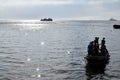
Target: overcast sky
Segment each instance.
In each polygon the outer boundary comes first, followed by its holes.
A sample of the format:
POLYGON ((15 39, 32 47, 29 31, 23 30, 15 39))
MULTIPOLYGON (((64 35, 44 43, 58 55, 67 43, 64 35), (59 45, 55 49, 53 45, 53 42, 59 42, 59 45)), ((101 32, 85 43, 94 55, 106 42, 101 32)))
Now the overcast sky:
POLYGON ((108 19, 112 17, 116 19, 120 19, 120 0, 0 0, 0 19, 38 19, 46 17, 51 17, 57 19, 88 19, 86 20, 95 19, 95 20, 102 19, 108 19))

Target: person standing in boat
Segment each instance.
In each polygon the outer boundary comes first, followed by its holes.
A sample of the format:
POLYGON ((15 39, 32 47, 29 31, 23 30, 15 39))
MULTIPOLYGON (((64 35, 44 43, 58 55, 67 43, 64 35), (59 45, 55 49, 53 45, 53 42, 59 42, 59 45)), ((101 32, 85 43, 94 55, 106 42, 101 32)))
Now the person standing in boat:
POLYGON ((101 45, 105 45, 105 39, 104 36, 101 42, 101 45))
POLYGON ((99 37, 95 37, 94 44, 95 55, 99 55, 99 37))
POLYGON ((108 52, 106 48, 106 45, 101 45, 101 55, 106 55, 108 52))
POLYGON ((105 41, 106 43, 105 38, 103 38, 101 42, 101 54, 104 55, 108 54, 108 52, 106 48, 105 41))
POLYGON ((95 37, 95 41, 94 39, 95 44, 98 44, 99 42, 99 37, 95 37))
POLYGON ((88 55, 93 55, 94 53, 94 48, 93 41, 89 43, 88 48, 88 55))

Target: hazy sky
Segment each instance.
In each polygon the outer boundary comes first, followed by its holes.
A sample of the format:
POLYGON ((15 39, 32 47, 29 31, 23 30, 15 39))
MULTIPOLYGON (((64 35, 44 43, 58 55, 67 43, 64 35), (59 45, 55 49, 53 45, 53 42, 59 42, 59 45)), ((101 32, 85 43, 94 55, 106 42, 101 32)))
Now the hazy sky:
POLYGON ((45 17, 51 17, 57 19, 88 19, 86 20, 93 19, 108 19, 112 17, 116 19, 120 19, 120 0, 0 0, 0 19, 39 19, 45 17))

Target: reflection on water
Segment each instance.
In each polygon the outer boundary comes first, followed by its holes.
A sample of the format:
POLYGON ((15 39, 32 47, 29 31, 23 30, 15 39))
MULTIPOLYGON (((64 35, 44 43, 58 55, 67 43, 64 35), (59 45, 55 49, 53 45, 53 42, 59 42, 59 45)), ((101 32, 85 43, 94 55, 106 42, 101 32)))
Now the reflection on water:
POLYGON ((102 80, 100 79, 104 80, 104 76, 107 64, 109 63, 109 59, 107 62, 108 63, 100 63, 100 65, 98 61, 97 64, 88 62, 88 64, 87 62, 85 69, 86 67, 86 72, 87 80, 102 80))

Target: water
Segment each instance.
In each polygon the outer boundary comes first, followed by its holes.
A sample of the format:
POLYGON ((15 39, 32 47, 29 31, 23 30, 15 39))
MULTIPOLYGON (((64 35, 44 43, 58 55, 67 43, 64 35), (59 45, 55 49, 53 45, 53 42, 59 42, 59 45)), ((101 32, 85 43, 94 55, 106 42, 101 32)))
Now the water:
POLYGON ((120 30, 118 29, 113 29, 112 25, 118 23, 116 24, 120 24, 120 22, 118 21, 62 21, 50 22, 28 21, 1 21, 0 24, 0 80, 97 80, 119 80, 120 78, 120 43, 120 39, 119 34, 120 36, 120 30), (95 36, 99 36, 101 40, 104 36, 106 39, 106 44, 111 56, 110 62, 104 68, 99 70, 100 71, 93 70, 89 67, 88 67, 84 58, 86 56, 87 52, 87 46, 92 39, 93 41, 95 36))

